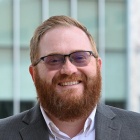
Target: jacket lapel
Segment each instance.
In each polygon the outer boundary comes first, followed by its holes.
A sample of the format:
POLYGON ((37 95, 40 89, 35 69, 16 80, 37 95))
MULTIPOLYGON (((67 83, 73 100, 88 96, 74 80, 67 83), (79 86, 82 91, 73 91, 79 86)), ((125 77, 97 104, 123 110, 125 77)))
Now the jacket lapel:
POLYGON ((109 107, 101 104, 99 104, 97 108, 97 110, 95 118, 95 136, 96 140, 119 140, 119 137, 122 124, 121 123, 118 119, 116 119, 117 117, 116 116, 109 107))
MULTIPOLYGON (((102 104, 97 105, 97 109, 95 119, 95 139, 98 140, 119 140, 120 131, 122 126, 121 122, 119 120, 109 107, 102 104)), ((43 117, 40 110, 39 105, 36 105, 35 107, 28 112, 22 120, 24 124, 23 125, 24 127, 20 130, 20 134, 22 138, 22 140, 32 140, 30 139, 37 140, 49 140, 49 131, 47 127, 43 117)))
POLYGON ((23 119, 24 120, 22 120, 24 124, 25 124, 27 125, 20 130, 20 134, 23 140, 49 140, 49 132, 45 122, 42 115, 40 110, 39 105, 36 105, 33 109, 29 111, 23 119))

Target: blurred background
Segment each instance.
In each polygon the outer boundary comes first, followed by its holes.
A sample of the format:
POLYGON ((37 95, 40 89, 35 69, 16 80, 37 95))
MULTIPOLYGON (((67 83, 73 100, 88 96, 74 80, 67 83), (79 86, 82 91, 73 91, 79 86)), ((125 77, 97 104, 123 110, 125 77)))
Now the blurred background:
POLYGON ((102 96, 101 100, 107 104, 121 108, 137 112, 140 112, 140 7, 140 0, 0 0, 0 119, 20 112, 30 108, 36 103, 36 91, 30 75, 28 71, 28 68, 30 64, 29 51, 29 43, 36 27, 43 21, 53 15, 66 15, 77 19, 86 26, 92 35, 96 42, 99 53, 103 61, 102 74, 103 79, 102 96))

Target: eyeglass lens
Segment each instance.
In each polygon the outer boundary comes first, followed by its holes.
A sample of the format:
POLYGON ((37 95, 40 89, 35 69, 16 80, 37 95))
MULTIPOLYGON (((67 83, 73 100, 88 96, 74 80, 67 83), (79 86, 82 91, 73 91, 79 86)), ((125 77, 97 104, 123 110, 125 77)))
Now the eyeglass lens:
POLYGON ((45 59, 43 59, 45 63, 49 69, 57 69, 61 67, 65 62, 65 57, 68 56, 70 61, 76 66, 82 67, 87 65, 89 63, 89 59, 91 54, 90 52, 83 51, 79 52, 81 51, 77 52, 76 52, 69 54, 71 55, 64 55, 58 54, 50 55, 43 58, 45 59))

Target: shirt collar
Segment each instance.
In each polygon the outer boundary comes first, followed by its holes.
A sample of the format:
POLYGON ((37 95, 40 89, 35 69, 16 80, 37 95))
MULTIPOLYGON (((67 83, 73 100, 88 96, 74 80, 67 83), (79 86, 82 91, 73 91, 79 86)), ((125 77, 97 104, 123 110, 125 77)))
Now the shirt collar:
POLYGON ((97 107, 96 105, 94 109, 86 120, 85 124, 84 125, 83 132, 84 132, 86 136, 92 131, 95 129, 95 115, 97 107))
POLYGON ((40 105, 41 112, 45 121, 47 126, 48 126, 49 130, 51 133, 52 134, 53 134, 52 129, 50 125, 54 125, 55 126, 54 124, 45 112, 42 106, 40 105))
MULTIPOLYGON (((84 126, 83 131, 82 129, 81 133, 84 133, 86 137, 91 131, 93 131, 95 128, 95 115, 97 107, 96 105, 94 109, 86 120, 84 126)), ((45 121, 47 126, 48 126, 49 130, 54 137, 54 133, 53 132, 54 130, 59 132, 59 130, 56 126, 51 120, 45 112, 41 105, 40 106, 41 112, 45 121)))

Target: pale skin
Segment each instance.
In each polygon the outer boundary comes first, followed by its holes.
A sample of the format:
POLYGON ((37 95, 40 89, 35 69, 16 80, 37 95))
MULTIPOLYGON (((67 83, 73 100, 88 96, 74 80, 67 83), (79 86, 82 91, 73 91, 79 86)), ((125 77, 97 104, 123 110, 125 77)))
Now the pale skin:
MULTIPOLYGON (((44 34, 40 41, 39 46, 39 58, 50 54, 58 54, 56 53, 63 54, 69 54, 76 51, 83 50, 88 51, 92 51, 92 47, 90 42, 86 34, 80 29, 76 27, 70 26, 72 27, 64 27, 60 26, 62 27, 57 27, 48 31, 48 32, 44 34)), ((56 70, 48 70, 42 60, 36 67, 38 68, 40 77, 47 82, 51 84, 52 80, 55 75, 64 74, 68 75, 84 73, 84 74, 90 76, 88 77, 92 77, 96 75, 96 59, 92 56, 91 59, 88 65, 83 67, 78 67, 74 65, 70 62, 68 58, 66 58, 66 63, 60 69, 56 70)), ((49 117, 60 130, 65 133, 72 138, 73 137, 77 135, 82 129, 84 125, 86 118, 82 118, 78 120, 71 122, 63 122, 53 116, 49 114, 48 115, 49 117)), ((77 89, 75 93, 73 93, 73 96, 81 97, 79 96, 83 94, 84 86, 82 82, 76 84, 64 86, 60 86, 60 84, 57 85, 55 90, 56 90, 62 95, 60 96, 64 96, 62 91, 70 88, 75 88, 77 89)), ((29 69, 31 75, 34 82, 35 72, 34 67, 30 66, 29 69)), ((97 63, 100 69, 102 64, 101 58, 98 58, 98 62, 97 63)), ((76 82, 74 81, 61 81, 58 83, 67 82, 76 82)))

